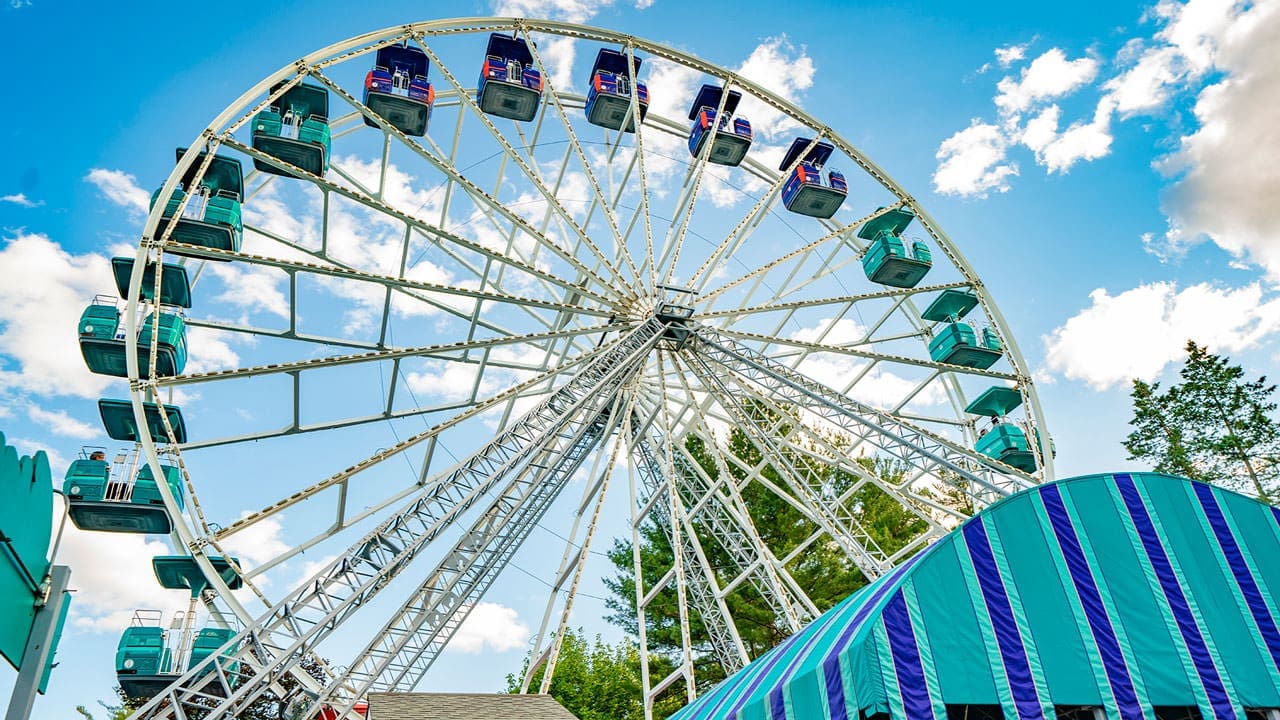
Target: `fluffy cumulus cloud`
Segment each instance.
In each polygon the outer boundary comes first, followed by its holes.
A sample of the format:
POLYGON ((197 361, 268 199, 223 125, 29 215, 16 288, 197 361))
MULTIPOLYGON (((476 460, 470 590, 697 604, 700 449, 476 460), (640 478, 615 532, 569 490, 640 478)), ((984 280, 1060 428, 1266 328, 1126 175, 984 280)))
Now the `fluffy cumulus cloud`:
POLYGON ((117 633, 127 627, 135 609, 144 608, 162 610, 167 618, 187 604, 183 594, 165 590, 156 583, 151 564, 152 556, 171 554, 167 543, 148 536, 122 533, 106 533, 81 531, 69 524, 65 530, 59 552, 59 561, 72 567, 72 588, 76 590, 76 599, 71 606, 70 622, 73 626, 90 632, 117 633))
POLYGON ((1044 338, 1048 370, 1071 379, 1082 381, 1101 391, 1123 385, 1135 378, 1149 380, 1158 376, 1168 364, 1182 356, 1187 339, 1193 339, 1214 351, 1235 352, 1255 346, 1268 335, 1280 329, 1280 298, 1269 297, 1258 283, 1235 289, 1224 289, 1201 283, 1180 289, 1172 283, 1162 282, 1143 285, 1113 296, 1101 288, 1091 293, 1091 304, 1044 338))
POLYGON ((1099 62, 1090 56, 1070 60, 1060 48, 1053 48, 1039 56, 1022 70, 1018 80, 1008 75, 997 84, 998 93, 993 101, 1002 113, 1009 114, 1021 112, 1035 103, 1064 96, 1092 81, 1097 75, 1099 62))
POLYGON ((138 185, 136 177, 118 170, 95 168, 90 171, 85 180, 94 185, 105 198, 115 204, 141 215, 148 213, 150 194, 138 185))
MULTIPOLYGON (((1110 62, 1088 54, 1072 58, 1061 48, 1052 48, 1036 56, 1017 73, 1001 78, 993 99, 997 121, 976 120, 941 143, 934 180, 935 190, 947 194, 980 196, 1009 186, 994 170, 1015 166, 1007 157, 1016 146, 1031 150, 1037 163, 1051 173, 1065 173, 1078 163, 1102 158, 1111 152, 1114 120, 1158 112, 1178 93, 1200 92, 1196 113, 1201 125, 1197 141, 1184 140, 1183 151, 1172 165, 1194 166, 1201 156, 1223 157, 1215 146, 1199 150, 1222 137, 1222 129, 1209 126, 1254 121, 1259 127, 1267 124, 1257 110, 1275 106, 1275 95, 1265 96, 1266 78, 1276 78, 1275 0, 1253 4, 1228 0, 1160 0, 1145 18, 1155 30, 1148 36, 1131 38, 1110 62), (1093 112, 1064 122, 1059 102, 1086 89, 1097 93, 1093 112), (1199 86, 1215 73, 1225 73, 1225 80, 1204 89, 1199 86), (1103 67, 1115 68, 1104 78, 1103 67), (1227 94, 1234 103, 1215 96, 1227 94)), ((1209 232, 1174 215, 1169 238, 1171 243, 1209 232)), ((1010 68, 1026 59, 1027 44, 996 49, 999 66, 1010 68)), ((1251 148, 1250 141, 1264 140, 1256 135, 1238 145, 1251 148)))
POLYGON ((1276 113, 1280 99, 1280 2, 1260 3, 1225 31, 1214 62, 1226 75, 1200 92, 1193 111, 1200 127, 1182 139, 1178 150, 1167 160, 1164 169, 1178 177, 1165 201, 1170 227, 1156 249, 1164 254, 1175 253, 1206 237, 1240 260, 1261 266, 1273 282, 1280 281, 1280 216, 1274 199, 1280 196, 1280 167, 1275 163, 1280 154, 1280 134, 1277 130, 1276 113))
MULTIPOLYGON (((289 551, 292 547, 283 540, 283 516, 272 516, 253 524, 226 538, 221 545, 229 554, 240 559, 243 565, 249 569, 263 564, 289 551)), ((248 516, 249 510, 241 513, 241 518, 248 516)))
POLYGON ((43 425, 56 435, 84 440, 90 439, 100 436, 101 430, 94 425, 73 418, 66 411, 44 409, 35 404, 30 404, 27 409, 28 418, 35 423, 43 425))
POLYGON ((1001 68, 1008 68, 1013 64, 1024 59, 1031 42, 1020 44, 1015 44, 994 49, 994 54, 998 63, 1001 68))
POLYGON ((469 654, 478 654, 485 651, 503 652, 524 648, 529 639, 529 627, 521 621, 516 610, 499 604, 488 602, 480 602, 474 607, 458 629, 449 645, 449 649, 469 654))
POLYGON ((1003 192, 1008 191, 1010 178, 1018 175, 1018 164, 1007 161, 1008 139, 1000 127, 974 119, 969 127, 944 141, 937 152, 938 167, 933 179, 935 187, 941 193, 971 196, 986 196, 990 191, 1003 192))
POLYGON ((110 264, 106 257, 97 254, 73 255, 49 238, 38 234, 20 234, 0 240, 0 267, 6 268, 6 281, 0 284, 0 392, 17 392, 41 395, 70 395, 88 398, 98 398, 111 380, 88 373, 80 356, 75 329, 81 312, 96 293, 112 291, 110 264))

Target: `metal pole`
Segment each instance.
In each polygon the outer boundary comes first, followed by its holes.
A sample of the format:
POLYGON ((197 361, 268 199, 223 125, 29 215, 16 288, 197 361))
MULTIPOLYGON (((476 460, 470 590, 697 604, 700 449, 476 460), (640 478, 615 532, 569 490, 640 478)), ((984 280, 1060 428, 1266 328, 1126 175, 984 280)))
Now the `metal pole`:
POLYGON ((47 664, 54 654, 62 617, 68 601, 66 594, 71 571, 67 565, 53 565, 50 569, 50 579, 47 600, 36 612, 18 676, 14 686, 5 720, 28 720, 37 692, 41 690, 42 677, 47 664))

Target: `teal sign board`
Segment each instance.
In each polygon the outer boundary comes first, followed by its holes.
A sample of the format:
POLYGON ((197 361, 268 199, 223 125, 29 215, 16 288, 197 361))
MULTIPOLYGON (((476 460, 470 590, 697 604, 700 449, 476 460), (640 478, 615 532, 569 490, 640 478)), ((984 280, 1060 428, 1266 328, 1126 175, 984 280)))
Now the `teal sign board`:
POLYGON ((4 435, 0 433, 0 619, 0 653, 16 668, 21 664, 39 599, 40 585, 49 570, 48 554, 52 528, 52 483, 48 458, 42 450, 32 456, 19 456, 15 448, 6 444, 4 435))

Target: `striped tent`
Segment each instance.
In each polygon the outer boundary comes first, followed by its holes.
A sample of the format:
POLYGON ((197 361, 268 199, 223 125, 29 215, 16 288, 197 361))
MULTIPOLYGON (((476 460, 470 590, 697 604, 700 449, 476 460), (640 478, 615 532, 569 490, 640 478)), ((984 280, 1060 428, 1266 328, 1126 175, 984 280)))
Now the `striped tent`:
POLYGON ((680 720, 727 718, 766 720, 969 718, 1116 718, 1126 720, 1207 719, 1280 720, 1280 510, 1222 489, 1166 475, 1136 473, 1086 476, 1038 486, 993 505, 899 567, 853 595, 675 715, 680 720))

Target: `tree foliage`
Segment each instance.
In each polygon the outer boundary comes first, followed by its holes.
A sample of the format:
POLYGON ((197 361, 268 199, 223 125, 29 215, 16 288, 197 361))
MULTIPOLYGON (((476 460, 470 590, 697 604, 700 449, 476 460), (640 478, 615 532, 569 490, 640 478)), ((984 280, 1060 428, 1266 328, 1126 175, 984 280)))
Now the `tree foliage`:
POLYGON ((1277 386, 1267 384, 1265 376, 1249 381, 1240 367, 1189 340, 1186 349, 1188 354, 1178 382, 1162 390, 1159 382, 1134 381, 1131 396, 1134 404, 1133 429, 1123 444, 1132 459, 1152 461, 1156 470, 1216 484, 1256 495, 1260 500, 1271 501, 1280 487, 1280 465, 1276 464, 1280 445, 1280 429, 1272 415, 1277 405, 1271 398, 1277 386))
MULTIPOLYGON (((641 673, 639 651, 634 642, 624 641, 616 645, 605 643, 599 635, 589 642, 580 627, 576 632, 570 628, 566 632, 548 694, 581 720, 638 720, 644 717, 641 695, 641 673)), ((519 674, 507 675, 507 692, 518 693, 532 656, 527 654, 519 674)), ((679 704, 668 700, 654 709, 658 717, 665 717, 679 708, 679 704)), ((656 658, 657 666, 651 665, 651 673, 670 672, 671 666, 656 658)), ((533 675, 530 688, 539 688, 543 675, 541 667, 533 675)))
MULTIPOLYGON (((834 463, 820 461, 821 453, 789 453, 779 458, 775 448, 761 448, 746 431, 731 428, 723 448, 707 447, 700 438, 690 437, 685 447, 710 479, 719 480, 719 467, 726 467, 735 480, 753 526, 778 559, 799 550, 786 569, 822 612, 866 584, 867 580, 839 545, 826 536, 801 548, 818 527, 803 513, 804 501, 788 488, 796 475, 801 475, 810 491, 830 503, 842 498, 841 505, 888 555, 894 554, 927 528, 926 522, 872 483, 858 485, 859 477, 834 463), (749 468, 762 467, 759 480, 743 484, 749 468), (717 462, 714 454, 718 452, 734 461, 717 462)), ((744 581, 726 597, 726 603, 749 655, 756 658, 785 639, 789 632, 762 595, 744 581)), ((608 554, 617 571, 604 581, 610 591, 608 620, 634 636, 638 631, 632 543, 627 539, 616 539, 608 554)), ((676 590, 669 585, 658 592, 645 611, 646 635, 651 651, 676 662, 682 647, 676 590)), ((673 553, 666 532, 648 523, 640 529, 640 568, 646 591, 651 591, 672 565, 673 553)), ((701 619, 694 612, 689 619, 696 674, 700 688, 724 678, 701 619)), ((733 568, 732 560, 715 539, 698 528, 699 542, 712 568, 733 568)), ((868 471, 896 485, 904 470, 894 463, 861 456, 855 460, 868 471)), ((768 415, 763 427, 775 427, 778 438, 790 434, 790 423, 775 424, 778 415, 768 415)), ((841 450, 844 441, 838 436, 824 438, 827 445, 841 450)), ((721 587, 730 579, 731 573, 717 573, 721 587)))

